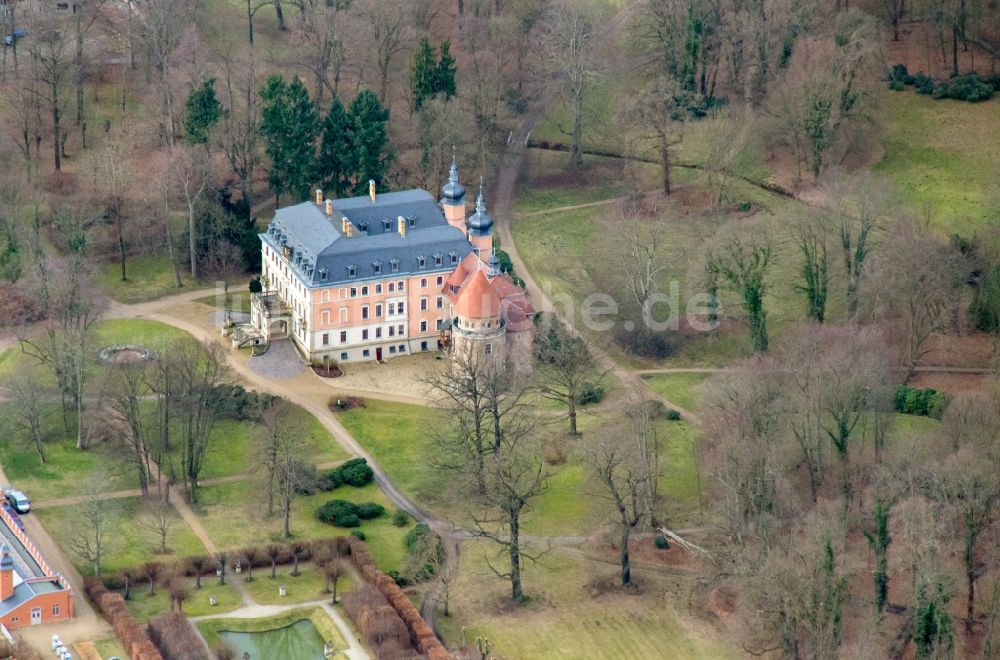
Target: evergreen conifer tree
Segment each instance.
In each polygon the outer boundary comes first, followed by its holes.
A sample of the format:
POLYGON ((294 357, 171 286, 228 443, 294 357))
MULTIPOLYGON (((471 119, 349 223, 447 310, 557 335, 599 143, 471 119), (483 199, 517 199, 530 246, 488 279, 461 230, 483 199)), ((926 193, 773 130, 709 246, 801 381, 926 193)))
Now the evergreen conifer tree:
POLYGON ((318 114, 305 86, 297 76, 286 84, 280 75, 274 74, 267 79, 260 93, 264 103, 261 114, 261 132, 265 141, 265 151, 272 163, 269 175, 269 185, 277 196, 287 191, 298 201, 308 197, 310 188, 314 181, 316 166, 316 138, 319 132, 318 114))
POLYGON ((435 76, 434 93, 444 93, 449 98, 455 96, 456 92, 455 74, 456 70, 455 58, 450 53, 450 42, 446 40, 441 43, 440 50, 440 58, 437 65, 435 76))
POLYGON ((204 144, 208 142, 210 129, 224 116, 225 109, 219 102, 216 96, 214 79, 206 79, 200 86, 193 88, 186 101, 186 113, 184 124, 186 141, 190 144, 204 144))
POLYGON ((422 37, 419 42, 413 61, 411 69, 410 80, 413 109, 419 111, 425 101, 434 96, 439 73, 435 50, 431 45, 427 37, 422 37))
POLYGON ((351 178, 356 172, 357 159, 352 147, 349 117, 340 99, 335 96, 322 123, 322 132, 317 163, 317 176, 323 183, 324 190, 332 191, 333 196, 339 197, 349 194, 352 188, 351 178))
POLYGON ((368 191, 368 180, 375 180, 378 190, 383 191, 387 189, 384 182, 385 170, 393 155, 387 151, 388 137, 387 124, 389 117, 389 112, 380 102, 377 95, 370 90, 363 90, 353 100, 348 110, 349 130, 351 149, 354 158, 355 194, 362 195, 368 191))

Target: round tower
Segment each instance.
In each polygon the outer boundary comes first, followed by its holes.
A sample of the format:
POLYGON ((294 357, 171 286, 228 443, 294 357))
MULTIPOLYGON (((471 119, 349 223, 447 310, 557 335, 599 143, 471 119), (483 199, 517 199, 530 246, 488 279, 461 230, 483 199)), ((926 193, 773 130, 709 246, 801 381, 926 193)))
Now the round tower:
POLYGON ((487 212, 483 192, 483 184, 481 180, 479 193, 476 202, 475 212, 470 216, 466 222, 468 230, 469 241, 481 256, 490 253, 492 249, 492 235, 493 219, 487 212))
POLYGON ((450 170, 448 181, 442 186, 440 203, 445 217, 449 224, 458 228, 466 233, 465 220, 466 213, 465 196, 465 190, 459 180, 456 155, 453 146, 453 159, 450 170))
POLYGON ((501 317, 501 299, 481 269, 477 269, 466 286, 461 291, 454 307, 455 316, 452 329, 452 351, 461 360, 474 360, 487 359, 494 363, 502 365, 506 358, 506 329, 501 317))

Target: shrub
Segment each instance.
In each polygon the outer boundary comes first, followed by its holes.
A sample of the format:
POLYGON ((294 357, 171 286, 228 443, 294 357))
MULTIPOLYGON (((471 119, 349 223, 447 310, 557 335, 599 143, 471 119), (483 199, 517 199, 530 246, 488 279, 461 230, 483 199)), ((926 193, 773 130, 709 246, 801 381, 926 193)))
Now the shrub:
POLYGON ((548 465, 561 465, 567 462, 569 450, 568 443, 564 435, 555 434, 545 442, 543 454, 543 460, 548 465))
POLYGON ((623 327, 616 333, 615 340, 624 350, 636 356, 641 357, 661 359, 671 356, 675 350, 662 333, 654 333, 640 321, 632 330, 628 330, 623 327))
POLYGON ((367 538, 366 534, 360 530, 356 529, 351 531, 350 535, 361 541, 365 541, 367 538))
POLYGON ((900 385, 897 389, 894 398, 894 407, 898 413, 922 416, 930 416, 937 419, 941 418, 946 410, 948 402, 947 396, 943 393, 938 392, 932 388, 915 388, 904 385, 900 385))
POLYGON ((669 549, 669 541, 664 535, 659 534, 654 537, 654 544, 656 548, 661 549, 669 549))
POLYGON ((580 405, 586 405, 599 403, 606 397, 606 391, 603 385, 599 383, 585 385, 582 391, 579 400, 580 405))
POLYGON ((904 91, 906 87, 902 81, 897 80, 893 80, 889 82, 889 87, 891 91, 904 91))
POLYGON ((973 323, 977 329, 985 332, 996 333, 1000 332, 1000 266, 995 266, 982 275, 969 311, 973 323))
POLYGON ((934 80, 922 72, 918 72, 914 77, 914 85, 917 94, 924 95, 930 95, 934 93, 935 85, 934 80))
POLYGON ((993 96, 994 90, 993 86, 984 81, 976 73, 969 73, 955 78, 946 86, 945 97, 957 100, 961 100, 969 102, 980 102, 988 100, 993 96))
POLYGON ((358 504, 356 514, 361 520, 369 520, 380 517, 385 514, 385 508, 381 505, 376 503, 368 502, 366 503, 358 504))
POLYGON ((894 65, 893 65, 887 75, 887 79, 890 83, 890 87, 894 83, 899 83, 901 88, 905 85, 913 85, 915 76, 909 74, 907 67, 903 64, 899 63, 894 65))
POLYGON ((419 523, 408 531, 404 538, 404 544, 408 551, 412 552, 416 549, 417 545, 421 538, 430 532, 429 526, 424 523, 419 523))
POLYGON ((209 401, 218 416, 231 418, 237 421, 260 421, 262 412, 274 404, 278 397, 269 394, 248 390, 238 384, 225 384, 214 387, 209 401))
POLYGON ((385 510, 383 506, 372 502, 357 504, 343 500, 331 500, 317 509, 316 516, 321 522, 344 528, 360 527, 362 518, 366 520, 378 517, 384 514, 385 510))
POLYGON ((405 527, 409 522, 409 517, 407 513, 401 510, 397 510, 393 515, 392 522, 394 526, 399 527, 405 527))
POLYGON ((334 489, 343 484, 350 485, 356 487, 362 487, 370 483, 374 478, 374 473, 364 458, 355 458, 347 461, 341 465, 327 473, 327 479, 330 485, 330 490, 334 489))
POLYGON ((666 412, 666 419, 670 421, 681 421, 681 413, 675 409, 671 409, 666 412))
POLYGON ((357 506, 353 503, 342 500, 331 500, 317 509, 316 516, 322 522, 339 527, 347 528, 360 526, 360 519, 357 514, 357 506))
POLYGON ((393 579, 397 585, 401 587, 405 587, 410 585, 410 581, 397 570, 393 569, 387 572, 387 575, 393 579))

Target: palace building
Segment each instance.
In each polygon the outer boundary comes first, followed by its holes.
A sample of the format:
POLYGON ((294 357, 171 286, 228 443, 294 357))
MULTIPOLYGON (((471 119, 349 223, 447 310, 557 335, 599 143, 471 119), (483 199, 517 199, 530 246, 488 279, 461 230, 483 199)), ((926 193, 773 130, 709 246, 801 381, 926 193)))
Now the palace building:
POLYGON ((432 350, 472 350, 520 365, 529 365, 534 312, 524 292, 501 267, 493 248, 493 219, 487 212, 481 185, 473 214, 469 214, 455 161, 438 202, 425 190, 418 189, 378 194, 372 181, 369 196, 327 200, 319 189, 314 200, 278 209, 262 238, 262 292, 252 297, 250 329, 234 336, 234 344, 289 337, 305 357, 317 365, 372 360, 383 361, 396 356, 432 350))

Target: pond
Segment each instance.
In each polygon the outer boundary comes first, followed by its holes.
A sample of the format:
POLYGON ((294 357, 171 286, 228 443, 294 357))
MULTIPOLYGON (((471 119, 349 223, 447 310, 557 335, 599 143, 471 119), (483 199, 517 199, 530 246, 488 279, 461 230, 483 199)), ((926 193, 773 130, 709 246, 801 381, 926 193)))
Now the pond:
POLYGON ((322 660, 324 656, 324 641, 314 625, 306 618, 288 626, 264 632, 243 632, 219 631, 218 635, 236 654, 237 659, 243 658, 246 652, 251 660, 322 660))

